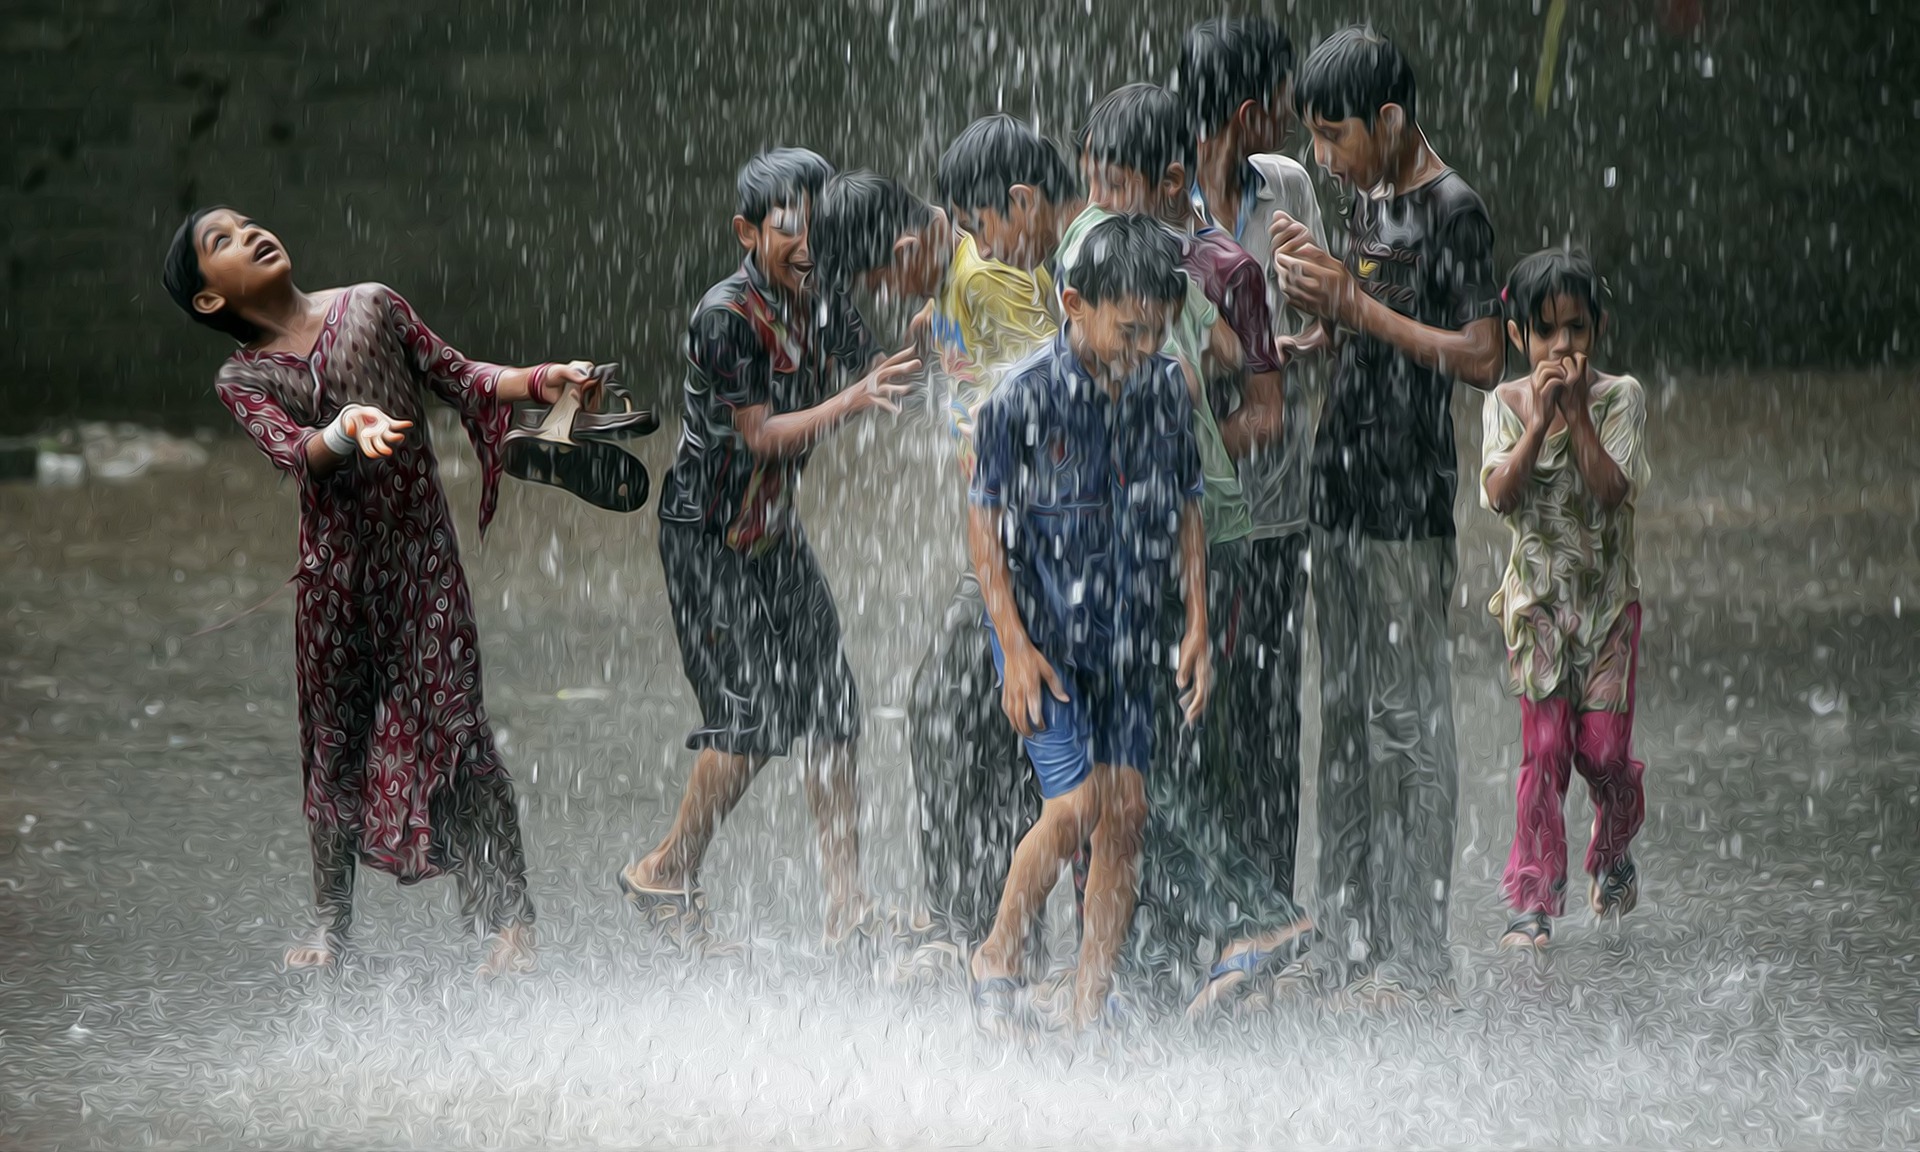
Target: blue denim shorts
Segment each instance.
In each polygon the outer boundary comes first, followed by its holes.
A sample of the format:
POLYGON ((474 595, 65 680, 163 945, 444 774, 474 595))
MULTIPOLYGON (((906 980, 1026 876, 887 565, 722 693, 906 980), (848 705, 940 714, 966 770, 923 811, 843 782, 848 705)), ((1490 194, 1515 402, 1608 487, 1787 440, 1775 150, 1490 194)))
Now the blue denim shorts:
MULTIPOLYGON (((1089 677, 1055 665, 1069 699, 1063 703, 1042 686, 1043 727, 1022 742, 1034 769, 1043 799, 1055 799, 1072 791, 1087 779, 1096 763, 1128 767, 1145 773, 1152 749, 1152 684, 1147 677, 1129 694, 1109 676, 1089 677)), ((997 635, 988 623, 996 672, 1004 679, 1005 658, 997 635)))

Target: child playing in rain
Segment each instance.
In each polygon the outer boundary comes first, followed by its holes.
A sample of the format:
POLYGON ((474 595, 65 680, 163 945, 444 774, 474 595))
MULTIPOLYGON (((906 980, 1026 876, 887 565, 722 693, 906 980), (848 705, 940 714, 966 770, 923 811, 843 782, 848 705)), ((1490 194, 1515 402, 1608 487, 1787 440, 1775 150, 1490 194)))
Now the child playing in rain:
POLYGON ((1211 663, 1222 693, 1201 730, 1180 727, 1179 717, 1164 708, 1159 720, 1161 761, 1147 780, 1153 812, 1140 897, 1152 914, 1154 967, 1178 965, 1203 942, 1218 951, 1189 1007, 1197 1015, 1247 991, 1252 980, 1285 966, 1310 939, 1311 923, 1287 895, 1275 889, 1267 863, 1249 858, 1227 789, 1216 785, 1241 772, 1239 733, 1246 732, 1251 664, 1238 649, 1236 623, 1246 580, 1246 540, 1253 523, 1212 400, 1211 381, 1240 381, 1250 352, 1265 386, 1237 388, 1247 400, 1231 417, 1251 445, 1258 429, 1272 427, 1259 409, 1282 399, 1261 270, 1221 232, 1196 237, 1190 191, 1195 139, 1192 118, 1172 93, 1151 84, 1129 84, 1106 96, 1092 111, 1081 137, 1081 163, 1088 185, 1088 206, 1061 237, 1060 260, 1070 270, 1089 230, 1115 213, 1144 213, 1172 228, 1188 284, 1181 306, 1170 318, 1164 351, 1189 385, 1194 438, 1206 484, 1201 508, 1206 536, 1211 663), (1208 291, 1209 285, 1231 307, 1224 313, 1208 291), (1233 321, 1240 321, 1252 343, 1243 343, 1233 321))
POLYGON ((1452 996, 1448 925, 1458 788, 1447 613, 1457 563, 1453 503, 1458 473, 1450 405, 1453 380, 1490 390, 1504 366, 1491 225, 1479 195, 1437 155, 1418 124, 1415 74, 1393 42, 1367 28, 1347 28, 1320 44, 1295 74, 1294 107, 1311 132, 1318 165, 1353 191, 1343 261, 1316 244, 1307 224, 1276 210, 1270 227, 1276 275, 1286 301, 1319 321, 1291 345, 1297 356, 1336 346, 1338 359, 1314 444, 1310 493, 1314 585, 1322 664, 1322 765, 1319 782, 1321 974, 1343 987, 1354 1005, 1387 1007, 1413 996, 1452 996))
POLYGON ((777 149, 752 158, 739 172, 733 231, 745 254, 740 269, 707 292, 689 321, 684 431, 659 503, 661 554, 683 666, 700 704, 701 722, 686 741, 698 756, 675 820, 660 844, 621 872, 618 883, 633 901, 672 913, 690 909, 701 861, 714 833, 768 759, 804 743, 806 795, 816 821, 827 894, 826 939, 845 940, 871 912, 860 889, 855 758, 861 716, 852 672, 844 656, 835 602, 806 538, 792 495, 813 447, 863 411, 894 411, 920 364, 909 349, 882 360, 845 291, 816 282, 808 232, 815 200, 834 170, 822 157, 802 149, 777 149))
MULTIPOLYGON (((1248 396, 1221 428, 1230 455, 1234 456, 1253 525, 1246 544, 1248 574, 1237 615, 1249 690, 1238 700, 1223 675, 1219 705, 1238 726, 1234 770, 1212 782, 1230 789, 1233 811, 1250 852, 1265 865, 1278 891, 1290 897, 1294 892, 1300 782, 1301 667, 1308 573, 1307 468, 1323 374, 1315 356, 1287 364, 1278 413, 1259 410, 1256 374, 1248 376, 1248 396), (1273 421, 1250 437, 1240 430, 1254 413, 1273 421)), ((1280 151, 1295 121, 1291 108, 1293 52, 1287 33, 1270 18, 1203 20, 1188 31, 1182 44, 1178 86, 1198 129, 1194 202, 1207 225, 1202 234, 1227 234, 1258 266, 1266 312, 1280 351, 1306 328, 1307 320, 1271 287, 1273 252, 1267 225, 1276 210, 1306 225, 1315 244, 1325 245, 1318 203, 1307 171, 1280 151)))
POLYGON ((553 402, 567 386, 590 389, 592 364, 582 361, 514 369, 468 360, 429 330, 395 291, 374 283, 308 293, 296 287, 285 246, 262 226, 228 208, 191 213, 173 239, 162 275, 167 292, 190 317, 240 342, 217 376, 218 397, 273 463, 298 480, 301 519, 295 642, 304 802, 314 866, 318 931, 285 954, 288 967, 332 966, 350 931, 355 863, 364 863, 410 883, 452 871, 459 883, 465 909, 493 938, 482 972, 532 969, 534 923, 512 788, 494 743, 481 693, 480 659, 469 593, 423 417, 427 392, 456 406, 483 467, 482 531, 493 515, 513 401, 553 402))
MULTIPOLYGON (((926 307, 914 324, 933 360, 962 481, 972 473, 974 415, 1012 367, 1057 334, 1053 282, 1043 267, 1023 268, 987 259, 974 235, 956 230, 946 211, 922 201, 896 181, 868 173, 850 173, 830 181, 815 213, 812 245, 823 276, 926 307)), ((914 781, 921 805, 920 838, 934 938, 915 961, 936 970, 986 936, 1014 843, 1039 807, 1039 797, 994 693, 994 670, 977 580, 965 571, 933 644, 915 673, 909 716, 914 781)), ((1027 219, 1062 214, 1052 206, 1075 196, 1070 172, 1056 151, 1032 129, 1003 115, 975 122, 954 142, 940 163, 941 182, 955 208, 977 218, 1015 211, 1015 201, 1025 201, 1027 219)))
POLYGON ((1151 669, 1165 582, 1178 576, 1185 590, 1185 626, 1175 674, 1189 723, 1200 718, 1210 687, 1200 466, 1192 434, 1191 399, 1179 368, 1158 352, 1187 291, 1174 236, 1153 220, 1133 216, 1107 218, 1082 234, 1062 298, 1065 330, 1007 378, 977 415, 968 540, 986 606, 1006 714, 1022 737, 1043 797, 1041 814, 1016 848, 993 930, 971 961, 976 1003, 987 1025, 1005 1025, 1015 1008, 1028 933, 1062 866, 1083 843, 1091 843, 1082 949, 1066 1023, 1076 1031, 1094 1023, 1107 1008, 1113 972, 1137 898, 1137 861, 1148 813, 1142 773, 1150 760, 1155 677, 1151 669))
POLYGON ((1504 291, 1509 342, 1528 360, 1529 375, 1502 384, 1485 399, 1481 503, 1504 518, 1514 539, 1501 585, 1489 604, 1507 643, 1512 689, 1521 701, 1523 751, 1516 793, 1516 833, 1502 882, 1515 916, 1500 943, 1505 947, 1545 947, 1564 908, 1567 867, 1563 804, 1572 768, 1586 779, 1596 815, 1586 861, 1590 907, 1597 918, 1629 912, 1637 902, 1639 880, 1628 846, 1644 819, 1643 765, 1630 755, 1640 620, 1633 531, 1634 505, 1650 478, 1644 452, 1645 400, 1635 378, 1603 374, 1589 362, 1606 325, 1599 279, 1586 255, 1556 248, 1527 256, 1513 268, 1504 291))

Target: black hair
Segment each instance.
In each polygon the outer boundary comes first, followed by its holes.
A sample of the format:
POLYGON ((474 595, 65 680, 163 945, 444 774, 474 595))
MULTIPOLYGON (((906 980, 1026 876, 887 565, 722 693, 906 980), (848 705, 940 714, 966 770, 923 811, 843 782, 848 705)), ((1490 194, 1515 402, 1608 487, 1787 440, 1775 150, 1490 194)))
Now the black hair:
POLYGON ((1295 76, 1294 107, 1303 120, 1315 115, 1330 121, 1358 118, 1371 130, 1381 109, 1390 103, 1403 108, 1410 123, 1416 123, 1417 90, 1413 69, 1395 44, 1370 26, 1353 26, 1340 30, 1319 44, 1301 65, 1295 76))
POLYGON ((175 232, 166 254, 161 274, 163 285, 168 295, 194 321, 229 336, 243 345, 253 342, 261 335, 259 329, 224 306, 216 312, 206 313, 194 308, 194 298, 207 287, 200 265, 196 234, 198 226, 206 217, 217 211, 226 210, 221 205, 192 210, 175 232))
POLYGON ((1582 249, 1564 246, 1532 253, 1516 262, 1509 274, 1501 296, 1507 318, 1519 326, 1525 336, 1530 335, 1532 323, 1543 315, 1547 301, 1558 295, 1566 295, 1584 303, 1596 324, 1604 314, 1605 287, 1588 255, 1582 249))
POLYGON ((1293 69, 1294 52, 1289 37, 1276 21, 1263 17, 1239 19, 1208 19, 1193 26, 1183 37, 1177 84, 1199 135, 1204 138, 1219 133, 1245 101, 1268 105, 1293 69))
POLYGON ((1181 163, 1191 176, 1194 167, 1195 131, 1193 123, 1172 92, 1153 84, 1133 83, 1114 90, 1095 105, 1079 138, 1081 157, 1097 164, 1110 165, 1158 179, 1171 164, 1181 163))
POLYGON ((736 214, 757 228, 774 207, 794 205, 802 196, 815 198, 834 173, 833 165, 816 153, 802 148, 775 148, 754 156, 740 169, 736 181, 736 214))
POLYGON ((938 192, 944 201, 957 209, 1007 211, 1009 191, 1015 184, 1037 187, 1049 203, 1062 203, 1072 198, 1078 189, 1072 169, 1053 144, 1028 125, 1002 113, 976 119, 954 139, 940 159, 936 176, 938 192))
POLYGON ((894 244, 903 234, 923 228, 934 218, 933 208, 895 180, 865 170, 840 174, 829 181, 815 202, 809 236, 814 261, 828 282, 846 284, 854 277, 890 264, 894 244))
POLYGON ((1169 228, 1145 215, 1117 215, 1101 221, 1087 233, 1068 271, 1068 284, 1089 306, 1126 297, 1169 302, 1184 301, 1189 286, 1181 267, 1181 245, 1169 228))

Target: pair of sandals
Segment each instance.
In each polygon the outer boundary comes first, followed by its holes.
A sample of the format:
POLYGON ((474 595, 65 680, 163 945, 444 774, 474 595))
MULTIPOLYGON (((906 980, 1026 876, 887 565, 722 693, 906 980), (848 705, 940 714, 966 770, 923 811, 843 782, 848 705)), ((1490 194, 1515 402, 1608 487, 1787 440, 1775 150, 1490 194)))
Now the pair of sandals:
MULTIPOLYGON (((1589 905, 1597 920, 1612 916, 1617 918, 1637 907, 1638 895, 1637 868, 1632 858, 1628 855, 1607 870, 1592 877, 1589 893, 1589 905)), ((1516 915, 1499 941, 1500 947, 1508 949, 1543 949, 1550 944, 1552 937, 1552 918, 1547 912, 1532 911, 1516 915)))
POLYGON ((524 481, 557 487, 598 508, 627 514, 643 507, 650 493, 650 476, 641 461, 618 446, 618 442, 644 436, 658 429, 658 416, 651 410, 635 407, 631 394, 620 384, 618 364, 597 364, 590 374, 600 385, 603 411, 585 410, 579 389, 569 388, 545 412, 535 409, 519 413, 504 440, 504 467, 507 474, 524 481))

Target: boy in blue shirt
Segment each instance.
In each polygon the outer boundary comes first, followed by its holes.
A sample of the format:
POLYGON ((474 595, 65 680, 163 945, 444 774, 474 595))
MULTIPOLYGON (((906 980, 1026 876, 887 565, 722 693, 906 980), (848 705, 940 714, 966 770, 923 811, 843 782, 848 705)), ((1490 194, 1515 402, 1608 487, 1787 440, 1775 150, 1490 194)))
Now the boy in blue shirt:
POLYGON ((1029 930, 1061 868, 1083 842, 1091 845, 1082 946, 1068 1022, 1076 1030, 1095 1022, 1106 1005, 1114 969, 1137 899, 1137 863, 1148 813, 1142 772, 1151 753, 1154 678, 1151 666, 1163 584, 1177 572, 1183 584, 1186 622, 1175 678, 1189 724, 1201 717, 1210 686, 1206 598, 1206 543, 1199 502, 1202 486, 1188 391, 1179 367, 1158 352, 1187 292, 1178 241, 1150 218, 1119 216, 1096 224, 1080 246, 1061 303, 1067 321, 1061 335, 1014 370, 980 411, 975 428, 976 465, 970 488, 969 543, 992 631, 1004 709, 1024 743, 1043 795, 1041 815, 1016 848, 993 930, 971 962, 978 1006, 993 1015, 1010 1012, 1029 930))

